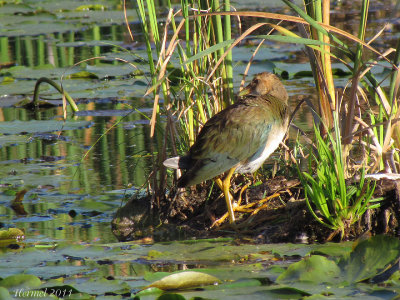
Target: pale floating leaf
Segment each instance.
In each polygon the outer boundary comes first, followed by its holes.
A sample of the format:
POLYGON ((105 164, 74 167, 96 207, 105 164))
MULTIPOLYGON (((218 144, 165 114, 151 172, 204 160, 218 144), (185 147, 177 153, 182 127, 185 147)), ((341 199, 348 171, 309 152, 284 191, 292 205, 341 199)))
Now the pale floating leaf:
POLYGON ((173 274, 165 277, 160 280, 154 282, 146 287, 155 287, 164 290, 173 290, 184 289, 202 286, 208 285, 219 284, 221 281, 217 278, 211 275, 199 272, 191 271, 183 272, 173 274))

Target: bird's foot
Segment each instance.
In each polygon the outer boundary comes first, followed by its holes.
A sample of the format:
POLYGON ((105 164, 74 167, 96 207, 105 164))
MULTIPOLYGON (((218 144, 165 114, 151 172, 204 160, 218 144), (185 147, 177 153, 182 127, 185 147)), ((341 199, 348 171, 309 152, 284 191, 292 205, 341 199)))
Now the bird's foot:
POLYGON ((280 196, 280 194, 278 193, 274 193, 274 194, 267 197, 258 201, 253 202, 248 204, 239 206, 235 208, 235 211, 247 213, 251 213, 251 217, 252 216, 256 214, 261 210, 265 209, 268 207, 268 203, 267 202, 272 199, 280 196))
POLYGON ((214 221, 212 225, 211 224, 210 228, 216 227, 219 227, 229 216, 228 212, 226 212, 222 217, 214 221))
MULTIPOLYGON (((236 207, 240 207, 240 206, 242 199, 242 195, 244 191, 248 188, 249 184, 246 184, 241 190, 239 194, 239 198, 237 202, 238 203, 233 203, 232 206, 233 212, 237 211, 236 207)), ((229 216, 229 212, 226 212, 222 217, 213 222, 213 223, 210 228, 217 227, 219 227, 229 216)), ((234 222, 231 222, 231 224, 234 224, 234 222)))
MULTIPOLYGON (((260 211, 267 208, 268 207, 268 203, 267 202, 272 199, 280 196, 280 194, 276 193, 258 201, 252 202, 248 204, 242 205, 240 205, 241 201, 241 196, 243 192, 248 186, 247 184, 246 186, 242 188, 239 199, 237 203, 233 205, 233 208, 234 212, 249 213, 251 217, 255 215, 260 211)), ((228 212, 227 212, 220 218, 213 222, 213 223, 210 228, 217 227, 219 227, 229 216, 228 212)))

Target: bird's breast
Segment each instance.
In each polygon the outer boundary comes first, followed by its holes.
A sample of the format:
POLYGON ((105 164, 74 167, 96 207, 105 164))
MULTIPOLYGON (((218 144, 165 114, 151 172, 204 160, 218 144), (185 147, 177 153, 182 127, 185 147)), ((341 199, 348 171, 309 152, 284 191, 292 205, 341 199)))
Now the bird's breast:
POLYGON ((286 133, 286 130, 279 129, 275 129, 271 130, 265 143, 259 150, 246 160, 240 163, 236 170, 237 173, 252 173, 259 169, 266 159, 278 148, 286 133))

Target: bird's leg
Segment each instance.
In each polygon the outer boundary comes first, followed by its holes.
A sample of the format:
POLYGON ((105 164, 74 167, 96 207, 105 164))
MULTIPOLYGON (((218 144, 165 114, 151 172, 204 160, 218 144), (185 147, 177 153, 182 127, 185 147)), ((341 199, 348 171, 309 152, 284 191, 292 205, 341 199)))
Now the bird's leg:
MULTIPOLYGON (((214 221, 210 228, 213 228, 215 226, 219 227, 217 226, 221 225, 228 216, 229 215, 227 211, 221 218, 220 218, 214 221)), ((224 191, 224 189, 222 180, 219 178, 214 178, 214 180, 217 184, 221 190, 223 193, 224 191)), ((231 195, 229 196, 232 198, 234 198, 231 195)))
POLYGON ((214 178, 214 180, 217 184, 221 190, 222 192, 223 190, 223 184, 221 179, 217 177, 218 178, 214 178))
POLYGON ((235 171, 236 167, 234 167, 230 169, 227 175, 223 181, 222 182, 223 186, 223 190, 225 197, 226 202, 229 216, 229 219, 230 223, 234 223, 235 222, 234 209, 233 211, 232 201, 233 197, 231 195, 229 191, 231 178, 235 171))
POLYGON ((224 194, 228 211, 224 215, 224 216, 214 222, 211 226, 211 228, 215 226, 219 226, 229 215, 230 224, 234 224, 235 220, 234 212, 232 204, 233 197, 230 193, 229 191, 231 178, 236 168, 237 167, 232 167, 229 171, 226 177, 222 181, 219 177, 214 179, 217 184, 224 194))
POLYGON ((244 186, 243 186, 239 194, 239 197, 237 201, 237 206, 240 207, 241 205, 242 197, 242 193, 243 195, 244 191, 246 191, 250 184, 248 183, 244 186))
MULTIPOLYGON (((221 191, 224 193, 224 189, 223 182, 220 178, 214 178, 214 180, 217 184, 221 191)), ((232 202, 233 197, 230 193, 229 191, 229 196, 232 202)), ((224 195, 225 197, 225 194, 224 195)))
POLYGON ((231 223, 235 221, 234 213, 232 205, 232 201, 233 197, 230 193, 229 190, 230 184, 230 180, 228 183, 227 190, 227 194, 225 188, 226 177, 223 181, 219 178, 215 178, 215 181, 223 193, 226 201, 228 211, 227 212, 224 216, 216 221, 211 227, 215 225, 219 225, 225 220, 228 215, 231 223))

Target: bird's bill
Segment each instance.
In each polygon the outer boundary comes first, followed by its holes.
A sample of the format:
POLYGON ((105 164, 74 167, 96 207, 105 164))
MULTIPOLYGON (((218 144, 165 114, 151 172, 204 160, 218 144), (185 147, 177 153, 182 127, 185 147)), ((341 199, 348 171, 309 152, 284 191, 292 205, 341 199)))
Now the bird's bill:
POLYGON ((238 96, 241 97, 245 96, 249 94, 250 94, 251 90, 251 88, 249 85, 247 86, 238 93, 238 96))

